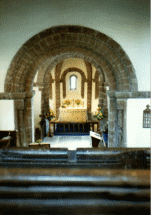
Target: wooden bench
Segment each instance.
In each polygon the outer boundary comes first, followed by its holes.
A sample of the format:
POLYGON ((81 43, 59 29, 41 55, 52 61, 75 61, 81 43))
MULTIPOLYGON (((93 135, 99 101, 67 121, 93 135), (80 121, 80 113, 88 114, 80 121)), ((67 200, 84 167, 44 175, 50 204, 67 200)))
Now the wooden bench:
POLYGON ((103 148, 97 149, 99 148, 80 148, 75 151, 70 151, 66 148, 38 148, 40 149, 27 147, 28 148, 20 148, 0 149, 0 166, 6 165, 23 166, 33 166, 37 167, 41 166, 42 167, 47 165, 56 167, 61 166, 77 167, 82 166, 86 168, 93 167, 97 168, 116 169, 150 169, 150 150, 147 148, 143 149, 117 148, 111 149, 103 148))
POLYGON ((59 214, 66 214, 87 215, 85 214, 108 215, 112 214, 121 215, 126 215, 131 213, 135 214, 139 213, 147 215, 150 214, 150 169, 148 164, 150 164, 150 149, 123 149, 119 148, 91 149, 79 149, 71 152, 66 149, 53 148, 36 150, 29 148, 20 148, 0 149, 0 214, 4 215, 13 213, 26 215, 31 214, 45 215, 50 214, 54 215, 59 214))
POLYGON ((105 215, 115 214, 118 215, 136 214, 140 213, 146 215, 150 215, 150 170, 131 170, 101 169, 91 168, 87 169, 83 168, 49 168, 46 166, 43 168, 9 168, 11 167, 4 168, 0 167, 0 212, 2 214, 7 214, 11 213, 28 215, 26 214, 50 214, 54 215, 59 214, 69 214, 84 215, 88 214, 105 215))

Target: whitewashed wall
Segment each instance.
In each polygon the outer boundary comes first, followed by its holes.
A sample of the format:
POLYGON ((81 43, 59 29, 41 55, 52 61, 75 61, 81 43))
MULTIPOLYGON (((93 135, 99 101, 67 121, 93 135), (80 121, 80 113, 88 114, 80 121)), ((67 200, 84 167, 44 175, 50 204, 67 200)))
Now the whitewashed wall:
POLYGON ((146 109, 146 105, 149 104, 150 106, 150 99, 128 99, 127 106, 127 147, 150 147, 151 145, 151 129, 149 128, 143 128, 143 110, 146 109))
POLYGON ((0 130, 13 130, 15 129, 14 118, 14 101, 12 100, 3 100, 5 101, 0 100, 0 130))
POLYGON ((121 45, 131 60, 136 71, 138 82, 139 91, 145 91, 150 89, 150 15, 150 1, 148 0, 106 0, 97 1, 91 0, 74 0, 70 1, 66 0, 37 0, 31 1, 5 0, 1 0, 0 7, 1 5, 1 12, 0 16, 1 24, 0 30, 1 34, 0 41, 0 76, 1 74, 0 83, 0 92, 4 92, 4 81, 7 70, 12 59, 23 44, 34 35, 44 30, 53 26, 64 25, 79 25, 91 28, 99 31, 111 37, 121 45))
POLYGON ((41 119, 39 116, 41 113, 41 91, 38 90, 38 87, 34 87, 33 89, 35 90, 35 94, 33 99, 34 101, 33 105, 34 103, 34 124, 35 128, 39 127, 40 129, 40 124, 38 123, 42 120, 41 119))

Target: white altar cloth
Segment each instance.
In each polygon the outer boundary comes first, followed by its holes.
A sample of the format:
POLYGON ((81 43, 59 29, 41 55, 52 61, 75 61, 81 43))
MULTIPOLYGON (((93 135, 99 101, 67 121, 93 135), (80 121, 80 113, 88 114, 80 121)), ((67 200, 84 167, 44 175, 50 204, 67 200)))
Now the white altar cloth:
POLYGON ((87 109, 85 108, 77 107, 75 108, 69 107, 67 108, 60 108, 59 110, 60 112, 59 117, 59 121, 68 122, 86 122, 87 120, 87 109))

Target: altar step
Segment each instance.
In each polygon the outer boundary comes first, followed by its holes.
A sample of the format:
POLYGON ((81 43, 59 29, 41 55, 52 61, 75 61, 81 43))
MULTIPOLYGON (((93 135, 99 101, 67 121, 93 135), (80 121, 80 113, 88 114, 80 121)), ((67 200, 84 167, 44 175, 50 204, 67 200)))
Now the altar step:
POLYGON ((43 142, 47 142, 50 143, 50 147, 53 148, 68 148, 68 150, 76 150, 78 148, 92 148, 91 137, 89 135, 81 136, 82 135, 78 136, 66 136, 56 135, 58 136, 54 136, 50 138, 51 137, 46 137, 43 141, 43 142))

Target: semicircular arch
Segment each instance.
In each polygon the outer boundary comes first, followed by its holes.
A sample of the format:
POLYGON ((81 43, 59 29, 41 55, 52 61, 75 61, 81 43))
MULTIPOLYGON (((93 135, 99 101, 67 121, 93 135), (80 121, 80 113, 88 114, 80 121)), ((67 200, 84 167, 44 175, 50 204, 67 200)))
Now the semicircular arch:
MULTIPOLYGON (((36 73, 41 66, 46 64, 49 60, 49 68, 44 66, 42 78, 44 85, 50 81, 49 74, 51 69, 65 59, 70 58, 80 58, 88 62, 94 66, 99 73, 103 72, 108 83, 111 91, 126 92, 134 92, 138 90, 137 85, 137 80, 134 68, 129 58, 121 46, 114 40, 110 37, 96 30, 80 26, 66 25, 68 26, 56 26, 45 30, 35 35, 26 42, 18 51, 11 62, 5 78, 4 89, 5 92, 28 92, 33 90, 33 84, 36 73)), ((120 111, 116 109, 116 104, 112 104, 117 113, 118 114, 109 114, 115 116, 110 119, 109 134, 112 145, 117 146, 117 144, 122 145, 121 141, 125 141, 125 137, 117 138, 119 133, 123 130, 123 127, 119 129, 115 126, 115 122, 118 121, 117 115, 121 113, 120 111)), ((32 110, 31 101, 26 98, 25 107, 25 115, 22 119, 26 119, 25 122, 26 133, 27 144, 32 141, 33 132, 31 131, 32 125, 32 119, 31 114, 32 110)), ((126 117, 122 115, 121 121, 126 117)), ((19 128, 20 131, 25 129, 19 128)), ((123 115, 127 111, 123 111, 123 115)), ((23 134, 19 136, 24 136, 24 132, 23 134)))
POLYGON ((71 57, 68 55, 71 51, 88 61, 87 55, 90 63, 96 64, 98 71, 100 66, 109 79, 111 79, 109 82, 114 78, 116 89, 112 90, 123 91, 137 91, 137 81, 134 69, 132 64, 130 60, 125 52, 120 45, 111 38, 104 34, 93 29, 88 28, 80 26, 75 26, 69 25, 67 26, 62 26, 54 27, 45 30, 41 32, 34 36, 25 43, 20 49, 15 56, 11 63, 6 75, 5 84, 4 88, 6 92, 28 91, 29 88, 25 89, 25 84, 28 80, 28 86, 33 84, 33 80, 35 75, 31 71, 35 69, 35 62, 38 61, 39 66, 48 60, 48 57, 51 61, 55 61, 56 55, 60 58, 62 54, 68 52, 67 57, 71 57), (29 78, 30 71, 32 73, 29 78))

